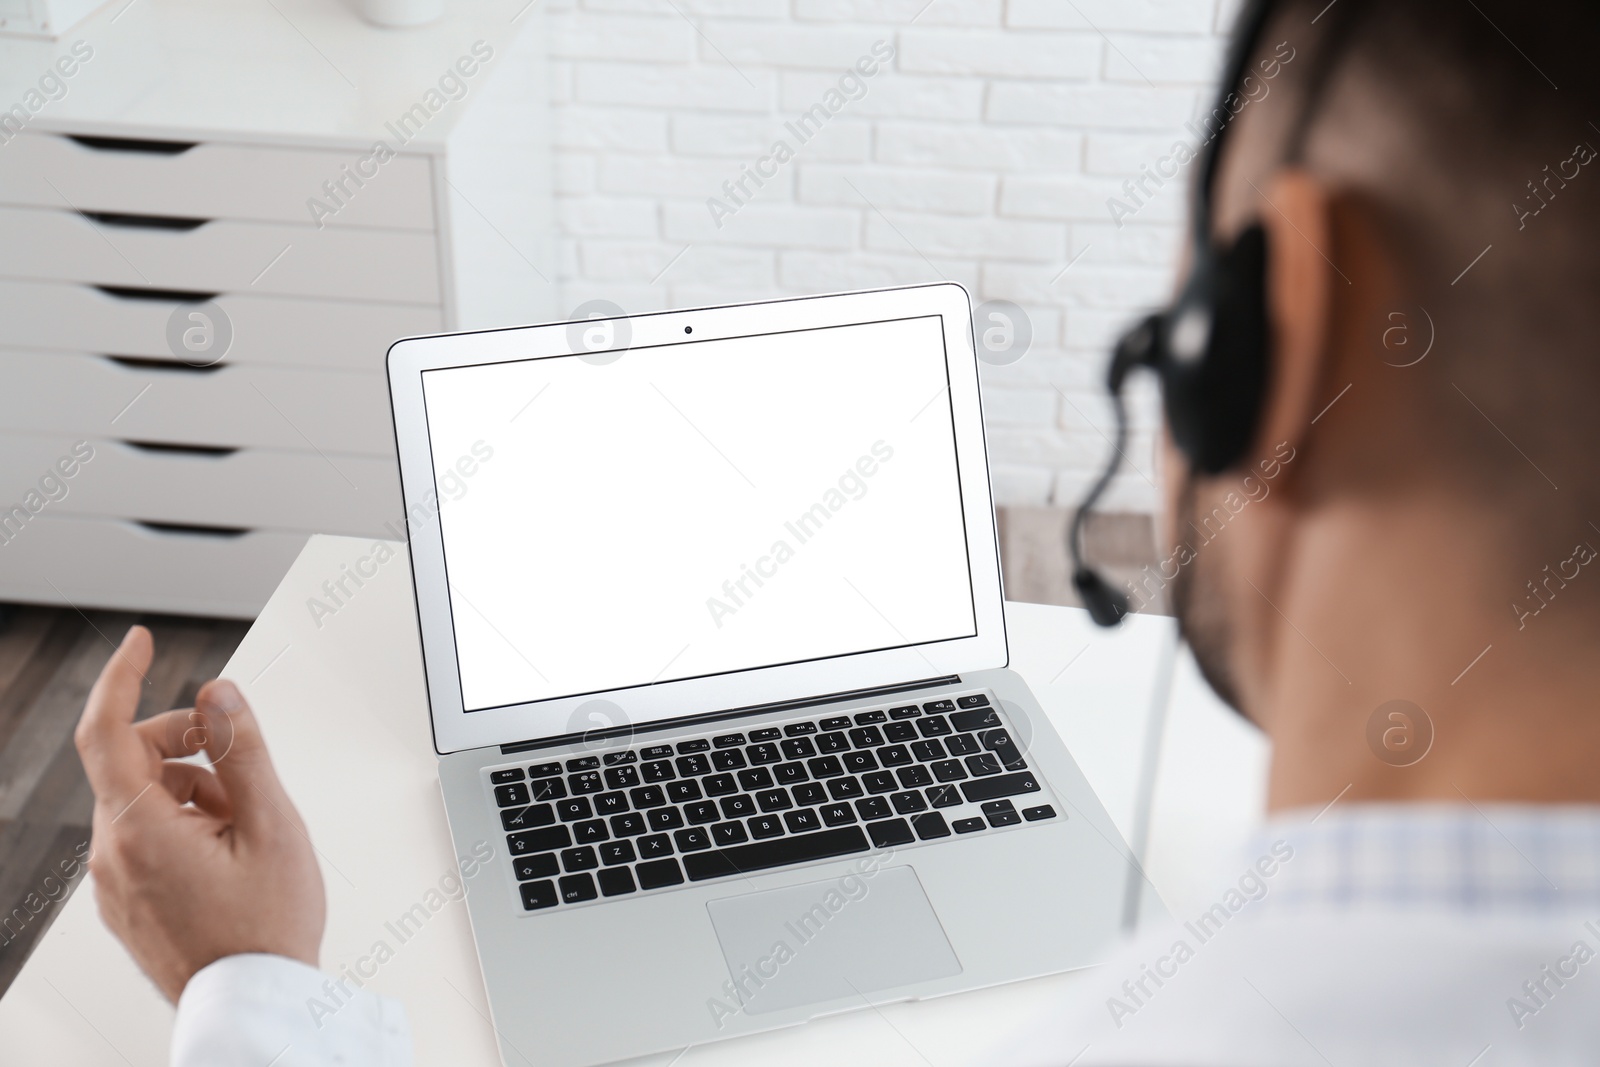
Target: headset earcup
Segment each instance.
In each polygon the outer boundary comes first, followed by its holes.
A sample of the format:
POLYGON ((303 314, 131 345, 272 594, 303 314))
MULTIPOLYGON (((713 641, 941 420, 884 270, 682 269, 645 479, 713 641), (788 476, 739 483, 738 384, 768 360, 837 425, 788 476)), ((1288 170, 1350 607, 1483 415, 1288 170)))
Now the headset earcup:
POLYGON ((1174 442, 1199 472, 1217 474, 1238 463, 1252 443, 1261 418, 1268 377, 1268 320, 1266 304, 1267 243, 1264 229, 1257 223, 1242 232, 1230 248, 1198 259, 1183 294, 1165 318, 1157 368, 1162 381, 1165 410, 1174 442))

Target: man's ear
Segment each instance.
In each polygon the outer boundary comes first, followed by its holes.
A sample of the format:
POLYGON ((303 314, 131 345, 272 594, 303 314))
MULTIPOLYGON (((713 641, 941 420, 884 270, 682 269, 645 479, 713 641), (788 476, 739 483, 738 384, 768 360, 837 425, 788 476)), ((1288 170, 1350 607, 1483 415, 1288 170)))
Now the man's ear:
POLYGON ((1314 420, 1333 397, 1327 390, 1331 347, 1329 332, 1335 287, 1349 284, 1334 264, 1332 198, 1326 186, 1302 169, 1282 170, 1257 191, 1258 216, 1266 232, 1268 252, 1266 278, 1270 371, 1257 437, 1246 462, 1252 470, 1269 458, 1283 459, 1277 452, 1285 442, 1299 452, 1314 420))

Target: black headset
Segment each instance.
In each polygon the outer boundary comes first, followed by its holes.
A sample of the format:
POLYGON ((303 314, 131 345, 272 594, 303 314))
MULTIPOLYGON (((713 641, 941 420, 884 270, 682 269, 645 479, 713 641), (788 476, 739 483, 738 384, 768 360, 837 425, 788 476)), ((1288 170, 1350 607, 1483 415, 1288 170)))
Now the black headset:
MULTIPOLYGON (((1096 624, 1115 627, 1130 610, 1127 597, 1084 561, 1084 527, 1089 514, 1117 472, 1127 440, 1127 415, 1120 391, 1130 371, 1141 366, 1155 371, 1161 383, 1165 416, 1174 443, 1198 472, 1217 474, 1236 464, 1253 441, 1261 416, 1269 372, 1266 291, 1267 239, 1261 224, 1253 223, 1225 248, 1211 239, 1213 190, 1224 133, 1242 105, 1238 92, 1275 5, 1271 0, 1250 0, 1238 19, 1214 116, 1219 116, 1219 127, 1200 151, 1200 173, 1193 187, 1191 273, 1181 293, 1168 308, 1144 317, 1116 344, 1106 379, 1117 423, 1115 443, 1105 470, 1085 495, 1068 529, 1068 549, 1073 563, 1072 584, 1096 624)), ((1301 142, 1333 48, 1319 48, 1309 93, 1291 144, 1301 142)))

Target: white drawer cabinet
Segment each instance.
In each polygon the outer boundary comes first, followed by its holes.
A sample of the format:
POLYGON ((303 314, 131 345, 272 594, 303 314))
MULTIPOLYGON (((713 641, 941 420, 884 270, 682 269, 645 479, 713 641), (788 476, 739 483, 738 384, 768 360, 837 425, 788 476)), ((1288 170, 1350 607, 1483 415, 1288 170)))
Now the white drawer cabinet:
POLYGON ((0 41, 0 100, 17 99, 57 55, 82 37, 95 55, 23 130, 0 129, 0 599, 235 616, 254 615, 310 532, 395 537, 402 518, 384 366, 386 348, 402 336, 552 319, 549 147, 539 9, 519 0, 454 0, 439 23, 403 32, 370 28, 346 5, 287 0, 266 9, 253 0, 147 0, 95 14, 59 42, 0 41), (431 90, 450 71, 467 90, 447 98, 431 90), (214 344, 197 352, 181 336, 197 323, 214 344))

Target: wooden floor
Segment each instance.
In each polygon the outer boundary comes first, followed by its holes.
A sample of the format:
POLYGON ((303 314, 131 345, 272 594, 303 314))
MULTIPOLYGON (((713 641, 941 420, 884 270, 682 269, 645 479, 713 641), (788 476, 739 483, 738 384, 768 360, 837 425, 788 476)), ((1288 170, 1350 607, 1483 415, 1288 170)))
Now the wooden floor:
POLYGON ((84 702, 99 671, 129 626, 138 621, 153 630, 157 654, 139 709, 139 718, 190 704, 200 684, 219 673, 249 627, 240 622, 22 606, 7 609, 8 618, 0 628, 0 994, 9 986, 71 887, 60 875, 76 855, 86 855, 92 800, 71 736, 84 702))

